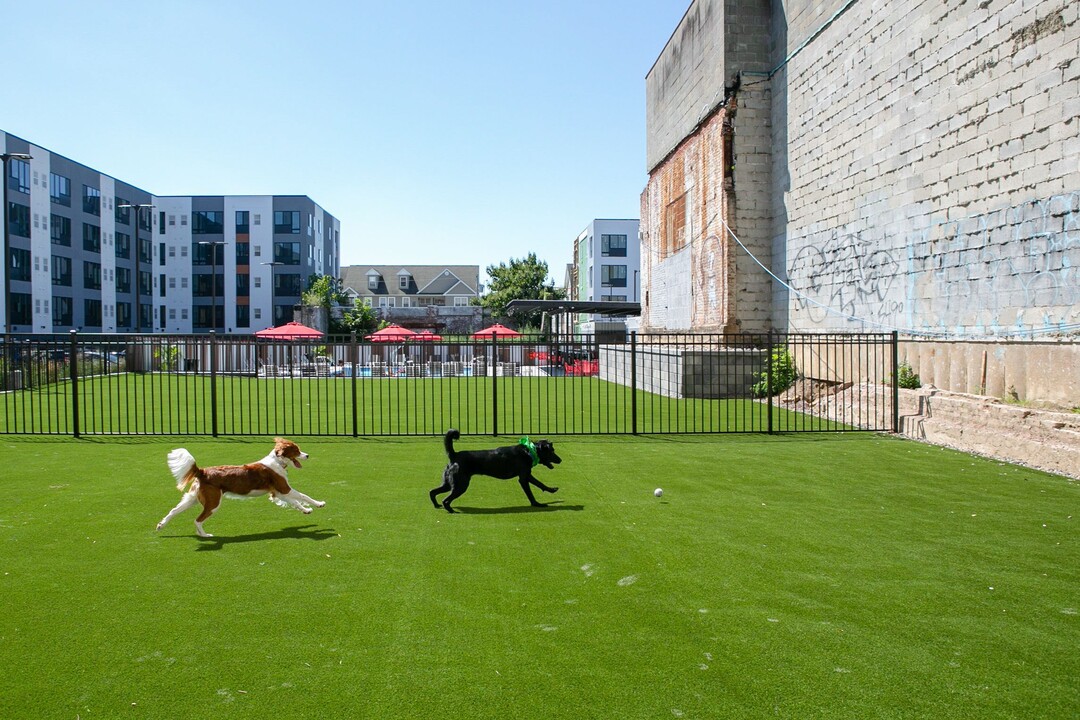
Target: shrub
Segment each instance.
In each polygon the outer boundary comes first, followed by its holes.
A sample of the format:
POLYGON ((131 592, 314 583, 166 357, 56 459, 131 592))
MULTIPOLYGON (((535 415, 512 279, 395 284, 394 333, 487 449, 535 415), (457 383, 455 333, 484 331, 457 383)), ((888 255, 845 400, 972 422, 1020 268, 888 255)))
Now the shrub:
POLYGON ((921 381, 919 375, 913 371, 912 367, 906 362, 901 362, 898 367, 897 379, 897 383, 900 388, 909 389, 917 389, 921 387, 921 381))
POLYGON ((758 381, 751 386, 751 392, 754 397, 769 397, 784 391, 792 385, 797 377, 797 371, 793 359, 785 346, 774 346, 769 357, 765 360, 765 366, 757 375, 758 381), (771 386, 770 383, 770 370, 771 372, 771 386))

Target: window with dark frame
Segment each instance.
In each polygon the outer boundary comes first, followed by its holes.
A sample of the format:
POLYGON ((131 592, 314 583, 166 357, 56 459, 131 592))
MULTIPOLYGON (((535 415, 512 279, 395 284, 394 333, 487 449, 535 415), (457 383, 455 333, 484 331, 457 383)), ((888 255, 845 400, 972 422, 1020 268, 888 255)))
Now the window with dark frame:
POLYGON ((626 287, 627 283, 627 268, 623 265, 602 265, 601 270, 601 283, 602 287, 626 287))
POLYGON ((624 234, 601 234, 601 248, 603 256, 612 257, 625 257, 627 254, 627 236, 624 234))

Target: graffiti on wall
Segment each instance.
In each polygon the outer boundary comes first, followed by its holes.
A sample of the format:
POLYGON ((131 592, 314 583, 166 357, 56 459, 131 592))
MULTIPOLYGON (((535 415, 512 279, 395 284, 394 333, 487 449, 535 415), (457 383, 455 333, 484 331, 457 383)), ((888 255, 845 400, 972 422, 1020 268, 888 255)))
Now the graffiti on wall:
POLYGON ((838 329, 859 325, 905 332, 969 336, 1080 332, 1080 192, 1071 192, 955 220, 933 221, 919 228, 916 220, 884 226, 884 234, 869 229, 833 228, 809 234, 791 244, 801 246, 788 267, 788 282, 792 289, 792 322, 798 326, 838 329))

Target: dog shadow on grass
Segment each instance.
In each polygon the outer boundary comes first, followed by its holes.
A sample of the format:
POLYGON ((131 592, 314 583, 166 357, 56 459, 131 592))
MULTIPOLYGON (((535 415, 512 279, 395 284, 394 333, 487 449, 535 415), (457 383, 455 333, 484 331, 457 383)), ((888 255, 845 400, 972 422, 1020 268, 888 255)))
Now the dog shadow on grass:
POLYGON ((302 539, 319 541, 337 536, 335 529, 320 527, 313 525, 287 527, 279 530, 245 535, 229 536, 197 537, 199 544, 195 551, 210 551, 221 550, 227 545, 241 543, 280 540, 289 540, 302 539))
POLYGON ((560 511, 580 511, 584 510, 584 505, 567 505, 561 504, 558 500, 544 506, 538 507, 529 505, 492 508, 487 508, 460 506, 455 505, 454 510, 463 514, 503 514, 526 513, 538 513, 560 511))

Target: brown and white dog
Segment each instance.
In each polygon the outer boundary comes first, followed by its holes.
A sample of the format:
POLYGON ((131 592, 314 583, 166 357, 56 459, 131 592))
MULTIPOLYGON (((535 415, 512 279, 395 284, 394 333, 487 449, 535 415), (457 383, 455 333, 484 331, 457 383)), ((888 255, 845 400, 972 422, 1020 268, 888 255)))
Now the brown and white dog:
POLYGON ((284 507, 292 507, 306 514, 312 512, 312 507, 323 507, 326 503, 314 499, 290 487, 287 478, 286 468, 290 462, 299 468, 300 460, 309 458, 294 442, 281 438, 275 438, 275 445, 271 453, 258 462, 239 466, 218 466, 200 469, 190 452, 183 448, 173 450, 167 457, 168 465, 177 482, 177 488, 185 493, 180 502, 155 526, 158 531, 177 515, 198 503, 204 508, 194 523, 200 537, 212 537, 201 524, 218 509, 223 496, 242 498, 268 494, 273 502, 284 507))

